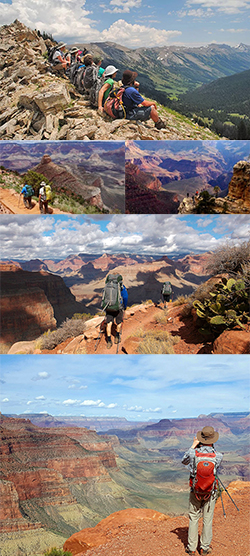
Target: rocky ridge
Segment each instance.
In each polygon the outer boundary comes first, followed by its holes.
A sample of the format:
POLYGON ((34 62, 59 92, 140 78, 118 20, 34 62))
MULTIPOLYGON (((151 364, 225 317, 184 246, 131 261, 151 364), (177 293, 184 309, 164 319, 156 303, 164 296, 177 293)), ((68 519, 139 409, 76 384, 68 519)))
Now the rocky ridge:
POLYGON ((26 140, 106 140, 143 139, 212 139, 217 137, 210 130, 202 128, 183 117, 159 106, 160 112, 167 122, 166 130, 157 131, 152 121, 144 123, 125 120, 112 120, 107 116, 102 117, 90 107, 88 101, 83 98, 67 80, 52 74, 46 59, 46 45, 43 39, 36 32, 31 30, 16 19, 13 24, 1 26, 0 33, 0 76, 1 80, 0 97, 1 104, 0 121, 0 139, 26 140))

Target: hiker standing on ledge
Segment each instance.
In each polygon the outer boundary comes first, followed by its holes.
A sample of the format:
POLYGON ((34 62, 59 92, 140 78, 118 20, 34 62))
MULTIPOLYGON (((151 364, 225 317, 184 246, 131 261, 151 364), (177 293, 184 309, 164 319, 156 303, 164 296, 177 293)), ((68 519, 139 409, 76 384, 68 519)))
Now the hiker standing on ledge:
POLYGON ((219 433, 214 431, 213 427, 205 426, 202 431, 198 431, 197 435, 194 439, 192 445, 182 458, 182 463, 189 466, 190 474, 190 486, 191 488, 189 502, 189 520, 188 543, 185 552, 191 555, 195 555, 198 542, 198 526, 199 518, 203 515, 203 524, 202 533, 200 539, 200 554, 205 555, 209 554, 213 551, 210 545, 212 538, 212 524, 214 511, 217 495, 217 486, 218 482, 216 478, 217 470, 222 460, 223 456, 220 452, 216 452, 213 445, 219 438, 219 433))

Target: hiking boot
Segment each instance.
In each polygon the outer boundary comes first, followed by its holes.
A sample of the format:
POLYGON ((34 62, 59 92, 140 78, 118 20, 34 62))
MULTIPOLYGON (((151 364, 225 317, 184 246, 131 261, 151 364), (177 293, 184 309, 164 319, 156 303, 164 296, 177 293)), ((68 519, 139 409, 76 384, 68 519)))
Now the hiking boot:
POLYGON ((113 344, 112 341, 111 336, 107 337, 107 349, 110 349, 111 348, 113 344))
POLYGON ((159 118, 159 120, 155 123, 155 127, 160 130, 161 129, 162 129, 166 128, 166 124, 159 118))
POLYGON ((201 547, 200 552, 200 554, 203 555, 207 555, 212 553, 212 548, 210 547, 207 549, 202 549, 201 547))
POLYGON ((114 340, 114 343, 117 344, 120 342, 120 334, 118 333, 117 332, 114 340))
POLYGON ((190 551, 188 547, 186 547, 185 551, 187 554, 195 556, 196 552, 197 551, 190 551))

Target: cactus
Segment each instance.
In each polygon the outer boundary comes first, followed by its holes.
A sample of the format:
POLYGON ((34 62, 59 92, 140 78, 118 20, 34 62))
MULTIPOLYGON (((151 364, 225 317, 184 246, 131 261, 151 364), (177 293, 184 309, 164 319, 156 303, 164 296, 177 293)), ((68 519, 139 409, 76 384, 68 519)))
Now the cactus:
POLYGON ((233 328, 237 325, 244 329, 246 324, 250 321, 249 312, 249 290, 242 279, 236 280, 232 278, 229 279, 223 278, 221 282, 216 284, 212 292, 208 292, 212 299, 204 299, 203 302, 196 300, 193 303, 197 315, 202 326, 199 331, 203 334, 211 334, 215 337, 219 335, 223 330, 233 328))

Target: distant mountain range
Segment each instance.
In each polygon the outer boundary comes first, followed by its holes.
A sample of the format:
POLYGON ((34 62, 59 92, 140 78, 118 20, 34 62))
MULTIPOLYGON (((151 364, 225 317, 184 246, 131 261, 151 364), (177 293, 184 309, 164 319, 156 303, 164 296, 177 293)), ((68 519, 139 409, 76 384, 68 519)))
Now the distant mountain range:
POLYGON ((112 42, 102 42, 104 43, 75 44, 81 48, 85 46, 90 52, 99 52, 103 57, 103 67, 114 63, 119 70, 118 79, 120 79, 124 70, 128 69, 137 70, 142 93, 159 101, 166 104, 169 98, 174 98, 203 84, 208 83, 214 80, 250 69, 250 46, 241 44, 236 47, 232 47, 225 44, 211 44, 207 46, 195 47, 169 46, 150 48, 140 48, 133 50, 112 42))

